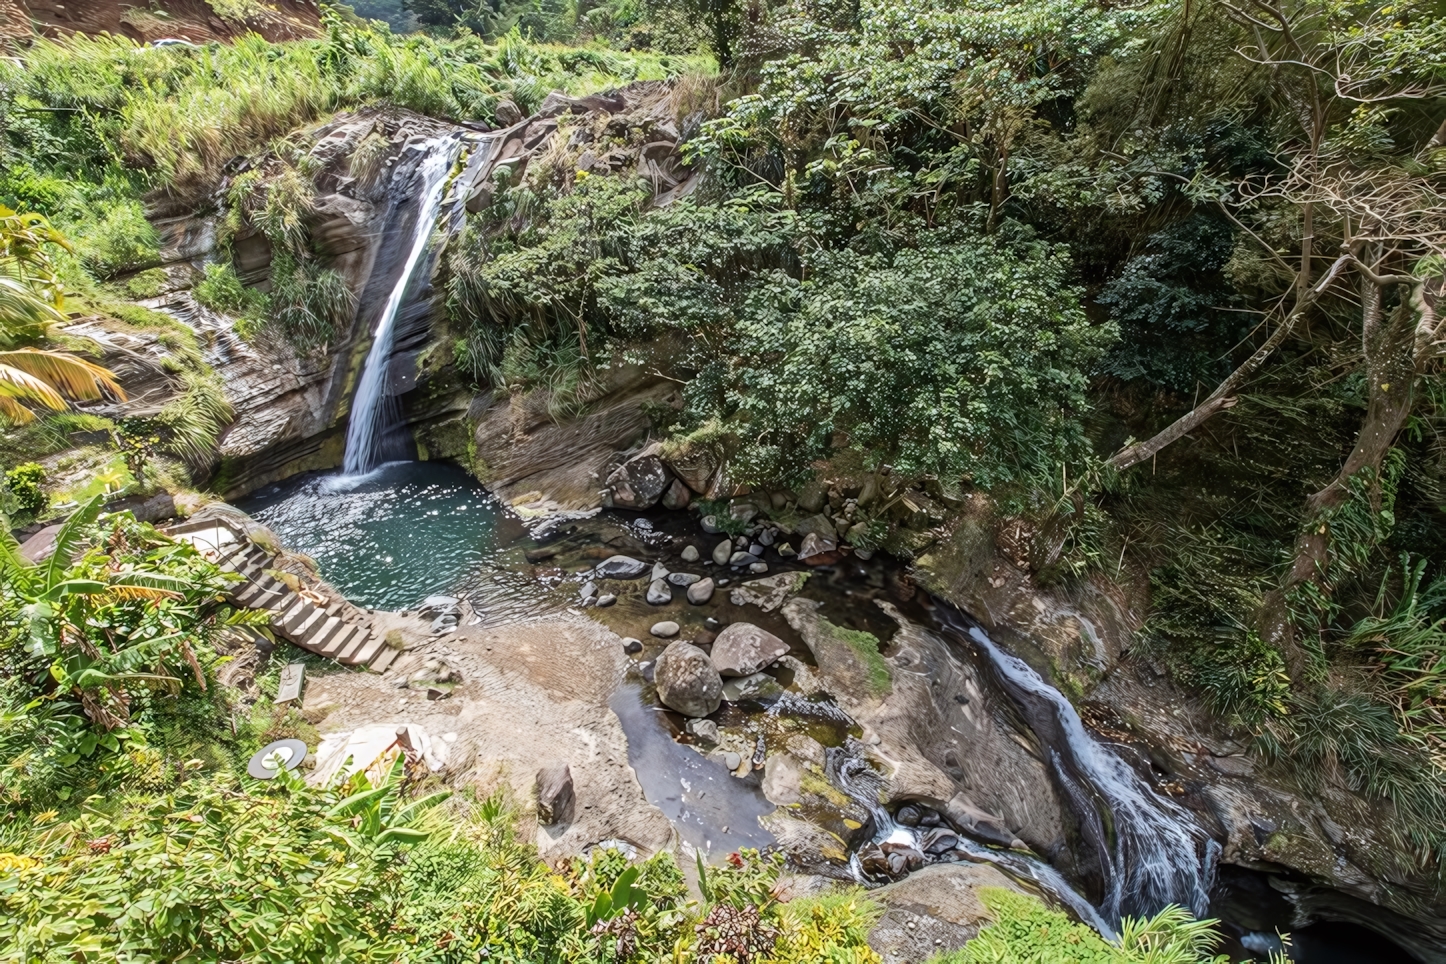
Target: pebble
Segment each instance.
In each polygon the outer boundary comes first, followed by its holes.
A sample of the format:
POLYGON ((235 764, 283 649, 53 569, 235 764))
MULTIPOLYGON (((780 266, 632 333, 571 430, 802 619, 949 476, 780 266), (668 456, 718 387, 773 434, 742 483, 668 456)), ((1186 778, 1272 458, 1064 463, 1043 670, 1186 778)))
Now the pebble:
POLYGON ((792 557, 796 555, 796 552, 789 542, 785 542, 778 546, 777 551, 780 556, 786 558, 792 557))
POLYGON ((718 534, 721 530, 717 523, 716 517, 712 515, 707 515, 702 518, 700 522, 700 526, 706 534, 718 534))
POLYGON ((703 579, 688 586, 686 590, 686 595, 689 602, 695 605, 701 605, 710 601, 714 593, 714 582, 710 579, 703 579))
POLYGON ((776 538, 776 530, 769 528, 763 530, 758 537, 759 543, 765 547, 773 546, 776 538))
POLYGON ((727 587, 730 583, 730 579, 724 577, 717 579, 715 584, 718 588, 722 588, 727 587))
POLYGON ((654 636, 661 638, 670 638, 677 635, 681 629, 677 622, 669 620, 665 620, 654 624, 650 629, 650 633, 654 636))
POLYGON ((747 536, 741 535, 734 538, 734 545, 740 550, 746 550, 749 545, 749 541, 747 536))
POLYGON ((757 557, 751 553, 742 550, 732 553, 728 560, 729 565, 733 567, 740 567, 752 564, 759 561, 757 557))
POLYGON ((697 562, 700 558, 700 554, 697 548, 691 544, 684 547, 681 554, 681 558, 684 562, 691 563, 697 562))
POLYGON ((651 575, 651 580, 655 582, 659 580, 666 579, 670 572, 662 562, 656 562, 653 567, 651 575))
POLYGON ((717 544, 712 553, 712 558, 715 564, 719 565, 723 565, 727 564, 733 552, 732 541, 726 540, 717 544))
POLYGON ((724 754, 724 762, 726 767, 731 771, 738 769, 742 761, 740 754, 731 751, 724 754))
POLYGON ((583 584, 579 591, 580 599, 585 600, 597 595, 598 587, 594 581, 590 580, 583 584))
POLYGON ((767 564, 761 561, 750 564, 749 568, 750 572, 757 574, 762 574, 767 573, 769 568, 767 564))
POLYGON ((747 550, 753 555, 761 558, 765 552, 765 547, 760 543, 751 543, 747 550))
POLYGON ((673 598, 671 589, 664 579, 659 578, 654 580, 650 585, 646 595, 646 601, 652 605, 665 605, 671 603, 673 598))
POLYGON ((609 593, 598 596, 596 600, 596 606, 600 608, 608 607, 616 603, 617 599, 616 595, 609 593))
POLYGON ((666 581, 675 586, 684 587, 692 585, 700 581, 702 577, 695 574, 680 572, 673 572, 668 574, 666 581))
POLYGON ((721 621, 714 617, 710 616, 704 620, 705 627, 711 630, 719 630, 722 626, 721 621))
POLYGON ((643 648, 642 641, 635 638, 628 637, 623 639, 623 647, 625 652, 629 654, 636 654, 641 652, 643 648))

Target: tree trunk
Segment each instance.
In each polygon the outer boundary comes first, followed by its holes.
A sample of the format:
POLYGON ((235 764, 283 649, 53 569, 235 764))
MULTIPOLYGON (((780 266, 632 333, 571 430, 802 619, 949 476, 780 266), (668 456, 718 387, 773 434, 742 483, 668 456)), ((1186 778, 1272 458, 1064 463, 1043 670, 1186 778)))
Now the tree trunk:
POLYGON ((1361 271, 1362 347, 1366 362, 1369 404, 1355 443, 1335 479, 1307 499, 1306 524, 1296 543, 1293 562, 1280 587, 1266 595, 1259 620, 1262 638, 1280 649, 1293 679, 1300 680, 1308 669, 1305 652, 1296 638, 1287 600, 1291 590, 1309 581, 1327 592, 1331 589, 1329 568, 1333 551, 1329 515, 1349 500, 1352 480, 1365 471, 1371 478, 1372 511, 1380 511, 1380 476, 1384 461, 1411 412, 1413 383, 1418 373, 1411 302, 1403 298, 1388 320, 1382 316, 1383 287, 1361 271))

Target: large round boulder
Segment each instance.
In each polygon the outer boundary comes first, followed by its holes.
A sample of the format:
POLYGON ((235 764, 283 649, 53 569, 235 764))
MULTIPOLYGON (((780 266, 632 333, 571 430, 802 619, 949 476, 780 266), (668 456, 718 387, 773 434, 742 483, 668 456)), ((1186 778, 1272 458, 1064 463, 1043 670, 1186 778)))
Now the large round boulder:
POLYGON ((670 708, 690 717, 706 717, 718 709, 722 696, 722 680, 707 654, 690 643, 678 641, 669 645, 657 659, 654 674, 654 681, 661 701, 670 708))
POLYGON ((715 640, 712 651, 712 662, 722 676, 741 677, 754 675, 789 651, 788 644, 775 635, 751 623, 737 622, 729 625, 722 630, 715 640))
POLYGON ((674 481, 660 459, 653 455, 644 455, 633 459, 614 470, 606 480, 609 504, 614 507, 633 509, 646 509, 656 504, 674 481))

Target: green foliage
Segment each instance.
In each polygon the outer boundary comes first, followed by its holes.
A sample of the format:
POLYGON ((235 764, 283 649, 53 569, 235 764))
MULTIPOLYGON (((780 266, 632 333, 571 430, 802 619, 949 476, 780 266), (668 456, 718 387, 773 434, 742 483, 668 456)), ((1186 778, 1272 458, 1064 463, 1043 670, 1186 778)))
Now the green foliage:
POLYGON ((44 564, 31 565, 22 558, 12 538, 0 557, 0 575, 6 592, 0 598, 0 656, 6 677, 15 681, 5 695, 3 792, 10 797, 29 786, 62 786, 68 770, 91 759, 99 749, 113 755, 130 740, 144 743, 145 721, 156 701, 182 693, 190 685, 204 692, 209 686, 205 666, 212 656, 210 633, 233 618, 223 599, 235 577, 223 573, 186 544, 177 543, 122 514, 96 524, 102 500, 99 495, 75 512, 57 534, 54 552, 44 564))
POLYGON ((199 303, 209 308, 249 318, 258 316, 264 310, 266 303, 265 295, 242 284, 229 262, 215 262, 205 265, 203 278, 193 287, 193 294, 199 303))
POLYGON ((44 467, 34 462, 27 462, 5 471, 4 476, 6 487, 15 501, 17 511, 31 518, 39 517, 49 505, 49 500, 43 490, 46 474, 44 467))
POLYGON ((868 686, 875 695, 886 695, 892 688, 892 676, 887 662, 880 651, 880 641, 875 635, 866 631, 850 629, 832 624, 824 620, 822 628, 836 639, 843 643, 859 657, 865 667, 868 686))
POLYGON ((1105 941, 1095 931, 1057 911, 1049 910, 1035 897, 1001 889, 985 888, 979 894, 994 919, 963 950, 934 957, 929 964, 1224 964, 1229 958, 1208 953, 1220 938, 1213 929, 1214 921, 1197 921, 1178 907, 1169 907, 1151 919, 1126 919, 1122 924, 1118 947, 1105 941))

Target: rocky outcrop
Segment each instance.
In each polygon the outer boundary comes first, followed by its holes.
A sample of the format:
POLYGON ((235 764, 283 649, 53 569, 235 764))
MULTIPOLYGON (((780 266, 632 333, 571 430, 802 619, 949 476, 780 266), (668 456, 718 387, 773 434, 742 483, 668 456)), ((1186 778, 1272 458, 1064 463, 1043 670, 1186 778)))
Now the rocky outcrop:
POLYGON ((869 943, 885 964, 914 964, 961 948, 990 922, 990 914, 978 895, 982 888, 996 888, 1023 892, 1019 885, 994 867, 979 864, 951 863, 927 867, 898 882, 875 891, 870 896, 885 907, 885 913, 870 932, 869 943))
POLYGON ((105 0, 0 0, 0 38, 26 39, 38 33, 52 38, 78 33, 92 35, 111 34, 146 43, 164 39, 179 39, 196 44, 232 40, 254 32, 273 42, 314 37, 320 33, 320 4, 315 0, 268 0, 249 5, 246 17, 227 19, 205 0, 153 0, 147 5, 121 3, 105 0))

